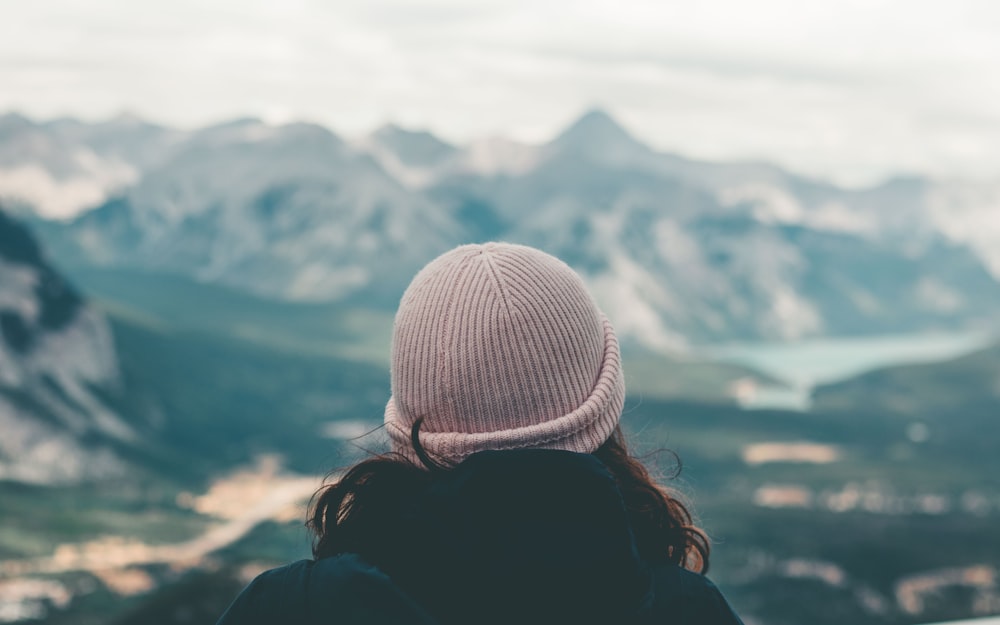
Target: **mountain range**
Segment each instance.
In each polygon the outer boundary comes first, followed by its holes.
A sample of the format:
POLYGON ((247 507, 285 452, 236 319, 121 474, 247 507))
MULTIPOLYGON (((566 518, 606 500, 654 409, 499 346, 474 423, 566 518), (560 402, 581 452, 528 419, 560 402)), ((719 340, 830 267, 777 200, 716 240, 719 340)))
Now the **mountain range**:
MULTIPOLYGON (((498 139, 456 147, 429 134, 389 126, 354 144, 319 126, 239 120, 188 133, 124 117, 102 124, 0 117, 0 189, 18 218, 0 217, 0 560, 20 562, 50 557, 58 543, 85 544, 98 535, 147 544, 192 540, 219 522, 184 505, 219 477, 262 456, 281 458, 290 471, 314 475, 348 463, 378 441, 354 436, 377 428, 388 390, 385 356, 395 300, 418 264, 456 243, 500 237, 537 245, 564 257, 588 280, 624 337, 630 388, 623 424, 644 450, 678 448, 701 515, 718 544, 712 573, 749 621, 779 625, 804 622, 913 623, 995 611, 998 499, 993 438, 998 404, 996 347, 948 363, 887 369, 818 389, 811 412, 745 411, 719 400, 727 386, 761 379, 747 369, 668 359, 636 348, 675 350, 698 342, 988 326, 998 311, 996 269, 989 256, 990 219, 967 223, 991 198, 989 184, 967 187, 916 178, 899 178, 870 189, 843 189, 759 163, 703 163, 649 149, 604 113, 594 111, 547 144, 534 146, 498 139), (835 459, 750 461, 748 453, 800 448, 830 451, 835 459), (685 401, 648 391, 680 386, 685 401), (923 604, 912 610, 903 591, 914 589, 923 604), (691 401, 696 383, 712 391, 691 401), (953 222, 941 206, 961 207, 953 222)), ((55 623, 105 623, 125 609, 137 609, 135 621, 210 622, 245 579, 226 568, 223 588, 196 577, 179 581, 171 566, 158 564, 121 571, 146 574, 164 593, 125 599, 111 579, 73 570, 44 580, 65 585, 69 605, 43 604, 55 623), (210 595, 200 621, 192 620, 193 588, 210 595)), ((299 510, 293 520, 265 524, 196 567, 259 565, 262 558, 279 562, 306 554, 299 510)))
POLYGON ((1000 309, 1000 269, 989 225, 976 229, 965 223, 990 197, 990 185, 964 186, 918 178, 897 178, 868 189, 845 189, 761 163, 708 163, 654 151, 603 112, 592 110, 546 144, 529 145, 498 139, 456 147, 426 132, 387 126, 360 141, 347 142, 324 127, 303 123, 274 126, 249 118, 182 133, 126 117, 93 126, 67 119, 40 123, 11 115, 0 118, 0 196, 17 199, 21 215, 34 215, 34 226, 61 265, 121 268, 180 275, 280 300, 355 303, 391 309, 412 273, 431 257, 457 244, 498 238, 538 246, 564 258, 584 276, 626 340, 665 352, 717 341, 935 330, 990 325, 1000 309), (93 194, 78 194, 77 214, 61 221, 46 218, 67 211, 70 190, 86 181, 93 194), (25 171, 45 173, 32 193, 23 190, 25 171))

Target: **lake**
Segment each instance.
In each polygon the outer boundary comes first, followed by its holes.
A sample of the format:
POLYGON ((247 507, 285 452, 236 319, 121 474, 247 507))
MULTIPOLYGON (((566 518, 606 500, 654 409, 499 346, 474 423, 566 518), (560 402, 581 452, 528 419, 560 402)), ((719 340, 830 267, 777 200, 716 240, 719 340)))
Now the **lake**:
POLYGON ((839 381, 874 369, 896 365, 947 360, 984 348, 997 340, 996 334, 982 331, 923 333, 813 339, 790 342, 739 342, 702 346, 695 352, 716 361, 745 365, 786 382, 786 387, 760 387, 740 400, 746 408, 783 408, 797 410, 809 410, 811 390, 817 385, 839 381))

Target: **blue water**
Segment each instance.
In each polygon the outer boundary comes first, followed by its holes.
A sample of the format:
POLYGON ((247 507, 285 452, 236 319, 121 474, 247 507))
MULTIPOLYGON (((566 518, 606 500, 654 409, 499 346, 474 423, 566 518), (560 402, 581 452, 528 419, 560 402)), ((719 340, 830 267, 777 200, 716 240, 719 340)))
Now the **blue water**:
POLYGON ((768 374, 785 382, 787 387, 767 387, 759 389, 754 397, 745 401, 744 406, 752 408, 778 407, 801 410, 808 410, 811 390, 817 385, 834 382, 860 374, 870 370, 894 365, 947 360, 978 350, 995 342, 998 338, 994 334, 978 331, 962 332, 886 335, 844 338, 811 339, 793 342, 746 342, 711 345, 698 348, 696 353, 718 361, 744 365, 768 374))

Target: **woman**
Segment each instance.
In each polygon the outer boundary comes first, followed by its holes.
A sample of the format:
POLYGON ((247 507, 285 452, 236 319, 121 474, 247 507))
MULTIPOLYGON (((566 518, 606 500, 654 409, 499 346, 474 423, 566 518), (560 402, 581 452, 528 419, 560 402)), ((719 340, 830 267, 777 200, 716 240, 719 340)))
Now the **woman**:
POLYGON ((628 454, 619 426, 626 390, 614 328, 597 307, 579 277, 563 262, 534 248, 502 243, 461 246, 435 259, 416 276, 403 296, 395 321, 391 363, 392 393, 384 417, 393 452, 360 462, 316 495, 310 517, 315 559, 266 572, 251 583, 222 618, 219 625, 278 623, 415 623, 448 625, 464 623, 624 623, 728 625, 741 623, 714 585, 700 574, 708 567, 709 544, 683 505, 671 493, 654 482, 642 464, 628 454))

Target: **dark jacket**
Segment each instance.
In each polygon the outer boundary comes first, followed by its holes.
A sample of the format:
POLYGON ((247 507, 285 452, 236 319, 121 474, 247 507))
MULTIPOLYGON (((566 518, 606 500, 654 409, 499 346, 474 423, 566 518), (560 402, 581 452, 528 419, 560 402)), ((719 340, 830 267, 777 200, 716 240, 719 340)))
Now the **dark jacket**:
POLYGON ((313 561, 301 561, 263 573, 245 589, 218 623, 224 625, 408 623, 417 625, 595 623, 677 625, 742 625, 717 588, 705 577, 668 563, 650 564, 639 558, 620 492, 607 468, 591 455, 542 450, 477 453, 453 470, 442 472, 399 521, 410 550, 402 562, 376 568, 354 553, 313 561))

